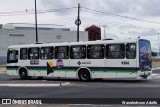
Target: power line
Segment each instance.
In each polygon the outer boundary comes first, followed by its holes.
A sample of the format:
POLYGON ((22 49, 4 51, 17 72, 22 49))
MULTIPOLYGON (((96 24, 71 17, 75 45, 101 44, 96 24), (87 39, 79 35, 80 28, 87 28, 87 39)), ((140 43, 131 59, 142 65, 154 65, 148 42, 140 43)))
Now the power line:
MULTIPOLYGON (((105 12, 101 11, 88 8, 84 7, 81 7, 81 11, 84 12, 88 12, 92 13, 101 14, 112 16, 117 17, 128 19, 141 21, 146 22, 157 24, 160 24, 160 22, 151 21, 140 19, 130 17, 126 16, 124 16, 120 15, 107 12, 105 12)), ((119 22, 112 22, 106 23, 105 21, 107 20, 102 20, 102 18, 97 19, 94 17, 89 18, 85 16, 86 17, 82 18, 83 22, 82 24, 86 22, 84 21, 89 22, 89 21, 92 22, 99 22, 103 24, 112 24, 110 25, 114 24, 128 27, 139 28, 145 29, 149 29, 151 28, 143 27, 131 24, 124 24, 123 22, 123 24, 119 22), (94 19, 96 20, 93 20, 94 19)), ((23 15, 34 14, 34 10, 26 10, 24 11, 20 11, 4 12, 0 12, 0 16, 10 16, 23 15)), ((64 12, 73 11, 77 11, 77 7, 70 7, 68 8, 53 9, 43 10, 39 10, 37 11, 39 15, 40 14, 52 12, 64 12)), ((66 22, 69 23, 75 19, 71 18, 73 19, 69 18, 66 18, 66 21, 64 16, 62 19, 66 22)), ((58 20, 58 19, 54 19, 54 20, 58 20)), ((60 17, 59 20, 60 19, 61 19, 60 17)), ((82 15, 83 17, 83 14, 82 15)))
MULTIPOLYGON (((104 24, 109 25, 107 24, 112 25, 118 25, 128 27, 136 28, 147 29, 152 29, 148 27, 144 27, 136 25, 130 24, 126 24, 118 22, 112 22, 114 21, 110 22, 107 22, 109 23, 105 22, 105 20, 93 18, 94 17, 90 18, 92 17, 85 17, 87 16, 84 17, 82 16, 83 25, 85 22, 94 22, 95 24, 95 22, 99 24, 100 23, 102 23, 104 26, 104 24), (94 19, 95 19, 95 20, 94 21, 94 19)), ((159 30, 160 28, 159 29, 154 27, 152 28, 159 30)))
MULTIPOLYGON (((0 12, 0 16, 10 16, 23 15, 34 14, 34 10, 26 10, 24 11, 20 11, 6 12, 0 12)), ((56 9, 42 10, 38 10, 37 13, 42 14, 43 13, 56 12, 62 12, 73 11, 77 11, 73 9, 76 9, 78 7, 72 7, 70 8, 66 8, 56 9)))
POLYGON ((135 18, 127 16, 120 15, 108 12, 98 11, 100 10, 91 9, 86 7, 82 7, 83 9, 92 11, 98 13, 105 14, 111 16, 123 18, 127 19, 140 21, 145 22, 157 24, 160 24, 160 22, 152 21, 143 19, 135 18))

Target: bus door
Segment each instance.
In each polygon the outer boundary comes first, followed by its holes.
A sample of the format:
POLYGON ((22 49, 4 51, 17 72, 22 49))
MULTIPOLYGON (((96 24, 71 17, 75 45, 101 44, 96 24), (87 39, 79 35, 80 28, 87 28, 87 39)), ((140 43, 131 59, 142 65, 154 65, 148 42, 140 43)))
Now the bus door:
POLYGON ((18 50, 8 49, 8 52, 7 52, 7 74, 12 75, 14 74, 14 75, 17 75, 17 72, 16 72, 18 68, 17 67, 18 64, 17 64, 18 63, 18 50), (9 69, 12 68, 12 69, 9 69), (14 69, 14 70, 13 70, 14 69))
POLYGON ((13 63, 17 63, 18 61, 18 50, 15 50, 9 49, 7 55, 7 62, 8 64, 13 63))
POLYGON ((117 77, 120 78, 135 78, 137 75, 137 57, 138 59, 137 52, 137 47, 136 43, 127 43, 125 49, 125 53, 126 53, 124 57, 125 58, 121 60, 121 68, 122 68, 120 72, 118 73, 117 71, 117 77))
POLYGON ((28 57, 29 61, 28 59, 29 63, 28 61, 29 64, 26 64, 30 66, 28 66, 29 68, 28 69, 30 77, 31 76, 41 76, 41 71, 40 73, 41 69, 39 57, 40 56, 39 51, 39 47, 31 47, 33 48, 29 48, 28 51, 28 57))

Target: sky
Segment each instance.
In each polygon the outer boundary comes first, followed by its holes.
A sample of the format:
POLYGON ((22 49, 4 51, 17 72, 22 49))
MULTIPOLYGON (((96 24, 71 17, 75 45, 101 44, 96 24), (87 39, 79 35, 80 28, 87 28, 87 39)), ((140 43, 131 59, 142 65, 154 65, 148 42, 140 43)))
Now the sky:
MULTIPOLYGON (((158 34, 160 37, 160 8, 159 3, 160 5, 160 0, 37 0, 38 24, 49 24, 42 26, 49 27, 62 27, 71 28, 71 30, 76 30, 75 20, 77 19, 77 7, 79 2, 81 7, 80 16, 81 21, 80 30, 83 31, 87 27, 94 25, 101 27, 102 39, 107 38, 121 39, 128 38, 134 38, 139 37, 150 40, 151 42, 152 51, 158 52, 159 45, 158 38, 158 34), (105 27, 105 33, 103 32, 105 27)), ((0 24, 13 23, 32 23, 33 25, 35 21, 34 12, 34 4, 35 0, 0 0, 0 24)), ((17 26, 24 26, 23 24, 17 24, 17 26)), ((26 24, 25 27, 30 25, 26 24)))

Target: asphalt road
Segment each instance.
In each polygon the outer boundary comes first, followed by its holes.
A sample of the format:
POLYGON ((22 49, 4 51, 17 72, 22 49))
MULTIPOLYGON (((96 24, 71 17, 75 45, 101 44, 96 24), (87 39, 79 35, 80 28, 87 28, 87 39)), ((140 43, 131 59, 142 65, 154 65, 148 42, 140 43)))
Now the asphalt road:
MULTIPOLYGON (((0 83, 27 83, 44 83, 46 84, 51 83, 55 84, 56 83, 62 83, 67 82, 71 83, 69 85, 52 87, 4 87, 0 87, 0 98, 160 98, 160 80, 159 76, 156 75, 153 79, 145 80, 134 81, 118 80, 97 80, 89 82, 83 82, 78 80, 66 79, 53 79, 49 78, 41 80, 34 78, 30 80, 22 80, 17 76, 11 76, 4 74, 0 74, 0 83)), ((159 73, 160 70, 155 70, 154 73, 159 73)))

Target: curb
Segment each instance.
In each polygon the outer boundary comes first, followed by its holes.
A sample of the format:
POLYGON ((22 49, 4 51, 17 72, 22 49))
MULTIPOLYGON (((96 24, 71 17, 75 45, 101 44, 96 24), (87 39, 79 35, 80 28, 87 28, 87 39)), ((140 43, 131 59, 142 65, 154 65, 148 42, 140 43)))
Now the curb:
POLYGON ((160 74, 152 74, 151 77, 160 77, 160 74))
POLYGON ((15 83, 9 84, 0 84, 0 86, 7 87, 52 87, 65 86, 71 84, 68 82, 64 83, 60 83, 54 84, 13 84, 15 83))
POLYGON ((152 68, 152 70, 159 70, 160 68, 160 67, 155 67, 157 68, 152 68))
POLYGON ((0 74, 6 74, 6 71, 0 71, 0 74))

